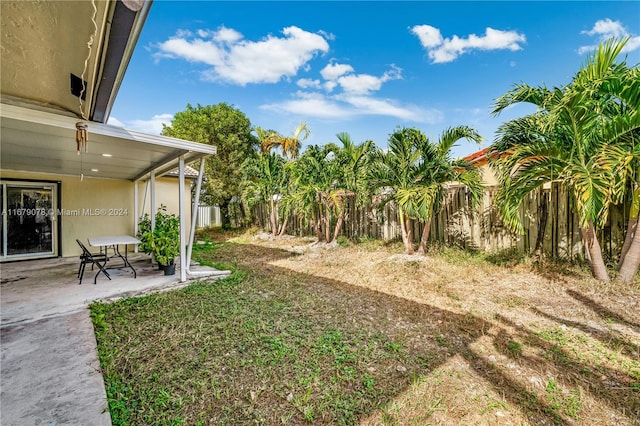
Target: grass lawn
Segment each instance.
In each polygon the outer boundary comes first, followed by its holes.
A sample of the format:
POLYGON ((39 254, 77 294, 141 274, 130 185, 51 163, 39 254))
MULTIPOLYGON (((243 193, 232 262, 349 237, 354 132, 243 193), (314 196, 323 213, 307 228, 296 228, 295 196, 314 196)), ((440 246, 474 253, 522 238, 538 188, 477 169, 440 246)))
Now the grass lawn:
POLYGON ((211 234, 195 255, 201 262, 234 271, 230 277, 210 283, 196 283, 180 290, 90 306, 113 424, 151 424, 349 424, 374 425, 481 424, 520 424, 640 425, 640 285, 625 288, 594 282, 583 269, 549 265, 542 269, 502 256, 475 255, 451 249, 432 250, 426 257, 401 256, 399 245, 368 242, 326 248, 310 247, 310 240, 295 238, 270 239, 263 236, 211 234))

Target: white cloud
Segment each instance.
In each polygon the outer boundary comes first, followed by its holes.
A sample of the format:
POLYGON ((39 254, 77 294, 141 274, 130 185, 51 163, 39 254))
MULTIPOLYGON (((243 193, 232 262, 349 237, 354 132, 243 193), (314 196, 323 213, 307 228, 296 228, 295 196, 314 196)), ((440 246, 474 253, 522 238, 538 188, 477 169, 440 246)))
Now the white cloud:
POLYGON ((319 93, 297 92, 294 99, 275 104, 263 105, 259 108, 281 112, 297 114, 306 117, 312 117, 330 119, 343 119, 351 117, 355 115, 353 111, 319 93))
POLYGON ((428 123, 435 123, 442 120, 442 113, 436 110, 426 110, 416 107, 398 105, 390 100, 380 99, 364 95, 345 94, 328 96, 318 92, 304 92, 300 91, 295 94, 293 99, 281 103, 262 105, 260 108, 290 114, 295 114, 307 117, 338 119, 349 119, 357 116, 372 115, 394 117, 401 120, 428 123))
POLYGON ((215 31, 199 30, 196 37, 185 31, 178 31, 175 36, 159 44, 156 58, 181 58, 191 62, 207 64, 211 67, 202 74, 205 79, 213 81, 222 81, 243 86, 252 83, 277 83, 283 79, 292 77, 312 59, 318 54, 328 52, 329 47, 324 34, 311 33, 294 26, 282 29, 283 37, 268 36, 259 41, 246 41, 239 32, 222 26, 215 31))
POLYGON ((123 122, 112 116, 111 115, 108 119, 107 124, 112 126, 124 128, 125 126, 123 122))
POLYGON ((600 36, 606 38, 615 37, 619 37, 623 36, 627 34, 627 32, 619 21, 613 21, 607 17, 606 19, 600 20, 595 23, 593 28, 589 31, 582 31, 582 34, 586 34, 592 36, 600 36))
POLYGON ((114 117, 110 117, 107 124, 132 130, 150 134, 160 134, 162 130, 163 124, 170 125, 174 114, 164 113, 155 115, 151 119, 145 120, 139 119, 135 120, 131 120, 123 122, 114 117))
POLYGON ((523 49, 521 44, 525 43, 526 39, 525 35, 512 31, 503 31, 487 27, 484 35, 480 36, 472 34, 465 38, 461 38, 455 34, 452 38, 443 38, 439 29, 428 25, 416 25, 409 30, 418 37, 422 46, 427 50, 429 58, 435 63, 444 63, 453 61, 463 54, 473 50, 506 50, 515 51, 523 49))
POLYGON ((409 30, 416 35, 419 39, 421 43, 424 48, 431 48, 439 46, 443 43, 443 38, 439 29, 436 28, 429 25, 416 25, 409 30))
POLYGON ((316 80, 304 78, 305 79, 299 79, 296 83, 298 86, 304 89, 312 88, 316 89, 320 89, 321 88, 321 84, 320 80, 316 80))
POLYGON ((380 90, 383 83, 392 80, 397 80, 402 78, 401 69, 392 65, 391 70, 386 72, 380 77, 378 77, 366 74, 356 74, 339 77, 337 81, 344 91, 348 93, 359 94, 366 94, 371 92, 380 90))
MULTIPOLYGON (((597 37, 599 42, 602 42, 612 38, 620 38, 629 36, 630 38, 621 52, 626 53, 633 51, 640 48, 640 36, 634 36, 627 31, 620 21, 613 21, 608 18, 596 21, 596 22, 591 30, 587 31, 583 31, 580 33, 593 37, 597 37)), ((578 54, 584 54, 595 50, 598 48, 598 44, 591 45, 586 45, 578 48, 578 54)))
POLYGON ((326 66, 320 71, 321 76, 326 80, 333 81, 345 74, 355 72, 352 66, 345 64, 331 63, 326 66))

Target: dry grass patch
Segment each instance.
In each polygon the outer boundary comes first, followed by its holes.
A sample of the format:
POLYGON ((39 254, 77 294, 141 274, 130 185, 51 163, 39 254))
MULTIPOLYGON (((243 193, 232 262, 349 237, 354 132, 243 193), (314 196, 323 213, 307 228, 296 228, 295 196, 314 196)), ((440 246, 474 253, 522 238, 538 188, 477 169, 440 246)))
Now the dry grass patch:
POLYGON ((516 264, 450 249, 439 249, 424 257, 404 257, 398 245, 375 242, 328 247, 310 245, 311 240, 298 238, 272 239, 265 236, 212 234, 213 242, 196 252, 202 261, 237 271, 228 279, 211 284, 202 283, 174 292, 91 307, 114 424, 474 424, 603 424, 630 425, 640 423, 640 325, 636 313, 640 311, 640 289, 603 286, 591 280, 585 270, 554 266, 541 270, 522 262, 516 264))

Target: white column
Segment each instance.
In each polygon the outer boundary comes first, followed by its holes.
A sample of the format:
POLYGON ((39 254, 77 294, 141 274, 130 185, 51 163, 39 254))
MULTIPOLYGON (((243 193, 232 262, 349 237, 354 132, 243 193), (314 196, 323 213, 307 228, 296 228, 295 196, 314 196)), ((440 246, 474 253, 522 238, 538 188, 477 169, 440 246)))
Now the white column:
POLYGON ((205 162, 206 156, 201 159, 199 174, 197 180, 195 196, 193 207, 190 229, 189 238, 189 243, 187 251, 187 264, 189 269, 190 265, 196 225, 197 218, 197 214, 199 209, 199 201, 201 188, 202 178, 203 180, 205 162))
POLYGON ((151 189, 150 202, 150 213, 151 229, 155 229, 155 214, 156 210, 155 203, 155 170, 150 171, 150 185, 151 189))
POLYGON ((184 156, 180 156, 179 161, 179 208, 180 230, 180 281, 182 282, 186 281, 187 262, 186 249, 186 229, 185 218, 186 214, 185 201, 185 189, 184 160, 184 156))
MULTIPOLYGON (((138 208, 139 210, 138 201, 138 185, 139 181, 135 179, 134 184, 133 216, 134 224, 134 236, 137 236, 139 228, 138 223, 139 219, 139 215, 138 208)), ((138 254, 138 246, 137 243, 134 247, 134 252, 138 254)))

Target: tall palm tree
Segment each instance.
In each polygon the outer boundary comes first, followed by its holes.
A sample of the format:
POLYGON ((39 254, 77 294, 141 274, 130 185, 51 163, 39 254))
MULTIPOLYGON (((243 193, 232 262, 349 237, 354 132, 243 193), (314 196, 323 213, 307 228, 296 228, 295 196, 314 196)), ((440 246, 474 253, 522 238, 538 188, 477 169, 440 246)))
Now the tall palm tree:
POLYGON ((287 137, 274 132, 267 137, 261 144, 262 152, 268 152, 277 147, 281 148, 283 156, 289 160, 293 160, 297 158, 303 141, 309 137, 310 133, 310 129, 307 124, 308 123, 303 122, 294 129, 292 135, 287 137))
POLYGON ((637 120, 627 114, 622 118, 616 105, 619 101, 611 91, 614 86, 612 76, 620 73, 621 68, 615 63, 615 59, 624 45, 625 40, 609 42, 601 45, 596 53, 591 55, 569 85, 551 89, 520 84, 496 100, 493 111, 496 115, 511 105, 522 102, 532 103, 538 107, 537 112, 529 116, 510 121, 502 125, 490 152, 501 186, 497 199, 498 206, 506 224, 516 231, 522 231, 518 208, 527 194, 547 182, 558 180, 567 187, 575 201, 587 257, 594 277, 600 280, 610 281, 596 233, 605 223, 610 205, 619 200, 623 192, 620 177, 619 168, 603 160, 609 156, 612 147, 637 127, 637 120))
POLYGON ((331 241, 335 240, 341 231, 345 218, 346 205, 348 200, 354 200, 357 206, 361 206, 370 200, 370 191, 368 167, 371 162, 375 146, 373 142, 369 140, 359 144, 354 143, 349 134, 344 132, 335 135, 342 146, 331 143, 325 147, 333 154, 333 160, 337 162, 337 167, 335 171, 335 179, 331 193, 332 204, 336 218, 336 222, 331 241))
POLYGON ((421 155, 419 148, 424 135, 418 129, 410 128, 398 129, 390 135, 386 152, 381 149, 377 150, 374 158, 375 164, 371 172, 371 178, 374 186, 380 189, 383 197, 381 206, 394 200, 397 206, 405 254, 414 254, 412 229, 410 225, 411 213, 417 211, 419 192, 417 188, 419 179, 422 174, 420 159, 421 155))
POLYGON ((262 153, 256 157, 250 157, 242 165, 243 178, 242 189, 242 198, 250 207, 259 203, 266 203, 269 207, 269 215, 272 234, 275 236, 280 232, 279 227, 277 211, 277 203, 281 195, 284 185, 286 177, 284 171, 285 159, 274 153, 262 153))
POLYGON ((387 152, 379 150, 376 156, 376 164, 372 172, 372 179, 376 186, 384 191, 382 204, 394 201, 398 209, 401 232, 405 253, 410 254, 414 253, 411 219, 415 219, 425 224, 417 251, 424 253, 429 234, 431 220, 434 214, 440 211, 442 207, 447 183, 459 182, 467 185, 471 193, 473 205, 478 203, 482 192, 481 178, 477 169, 464 160, 451 160, 450 151, 457 141, 464 138, 478 142, 482 140, 481 136, 474 130, 466 126, 458 126, 445 130, 436 144, 432 143, 420 130, 413 128, 404 128, 396 130, 389 138, 389 147, 387 152))
POLYGON ((331 214, 331 208, 335 208, 335 203, 340 202, 340 198, 331 192, 337 179, 336 162, 331 160, 330 148, 313 145, 306 149, 303 153, 295 162, 293 173, 292 186, 294 190, 291 196, 291 203, 299 217, 307 221, 312 221, 319 242, 331 242, 330 228, 331 214))
POLYGON ((425 138, 420 148, 423 173, 420 182, 419 209, 416 213, 417 218, 424 224, 423 231, 418 249, 418 253, 424 253, 429 236, 431 221, 434 214, 438 214, 442 209, 447 185, 454 182, 465 185, 471 196, 471 205, 475 208, 481 199, 483 187, 478 169, 465 160, 461 159, 451 160, 451 150, 459 140, 465 139, 479 143, 484 139, 473 129, 467 126, 458 126, 446 129, 435 144, 425 138))

